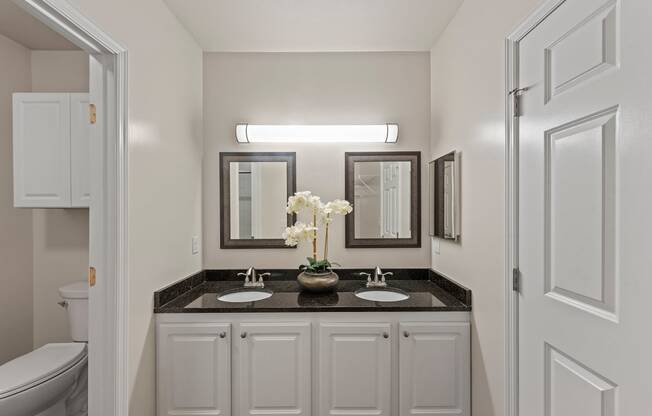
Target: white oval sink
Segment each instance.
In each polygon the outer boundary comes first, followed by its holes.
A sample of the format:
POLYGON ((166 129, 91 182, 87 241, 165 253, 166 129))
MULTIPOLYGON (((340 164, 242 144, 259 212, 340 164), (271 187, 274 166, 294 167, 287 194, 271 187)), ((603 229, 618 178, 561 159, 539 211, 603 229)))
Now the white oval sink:
POLYGON ((354 293, 356 297, 366 300, 370 301, 379 302, 394 302, 401 301, 405 300, 409 298, 409 294, 398 289, 390 288, 385 288, 381 289, 375 288, 364 288, 360 289, 354 293))
POLYGON ((253 302, 261 300, 266 299, 272 296, 273 292, 270 290, 258 288, 254 289, 238 289, 227 291, 219 295, 218 296, 218 300, 224 302, 238 303, 253 302))

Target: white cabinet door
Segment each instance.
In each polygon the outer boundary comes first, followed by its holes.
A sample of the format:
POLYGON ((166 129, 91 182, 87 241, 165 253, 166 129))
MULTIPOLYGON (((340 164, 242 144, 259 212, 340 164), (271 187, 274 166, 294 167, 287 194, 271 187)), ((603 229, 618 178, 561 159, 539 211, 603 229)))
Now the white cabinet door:
POLYGON ((70 137, 71 143, 71 207, 89 207, 90 199, 90 167, 89 163, 90 153, 90 142, 89 131, 90 127, 89 116, 89 97, 88 93, 70 93, 71 124, 70 125, 71 133, 70 137))
POLYGON ((14 207, 70 207, 70 98, 68 93, 14 93, 13 98, 13 139, 14 173, 14 207))
POLYGON ((233 360, 236 370, 234 374, 235 400, 238 405, 237 415, 279 416, 286 415, 311 415, 311 322, 301 322, 285 323, 269 322, 267 323, 243 323, 239 325, 239 332, 234 341, 234 346, 237 357, 233 360))
POLYGON ((470 344, 468 323, 438 323, 399 323, 399 403, 401 416, 415 415, 462 416, 470 416, 470 344))
POLYGON ((158 383, 157 416, 182 416, 187 415, 218 416, 231 416, 231 396, 230 323, 171 323, 158 325, 157 344, 158 348, 157 361, 158 383))
POLYGON ((319 337, 318 391, 319 395, 318 414, 322 416, 331 415, 347 416, 378 415, 376 416, 391 415, 391 323, 321 323, 319 337))

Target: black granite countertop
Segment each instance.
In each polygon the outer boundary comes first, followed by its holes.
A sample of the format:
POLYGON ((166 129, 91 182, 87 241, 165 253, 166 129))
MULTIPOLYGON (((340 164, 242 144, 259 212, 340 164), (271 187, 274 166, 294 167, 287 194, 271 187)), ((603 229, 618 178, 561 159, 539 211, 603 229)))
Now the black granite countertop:
POLYGON ((154 298, 154 313, 231 313, 254 312, 343 312, 359 311, 363 312, 386 311, 471 311, 471 292, 453 281, 428 269, 386 269, 394 273, 394 277, 388 280, 388 286, 403 290, 410 295, 409 299, 396 302, 377 302, 360 299, 354 295, 355 291, 365 286, 364 281, 355 273, 365 269, 341 269, 336 271, 341 277, 335 292, 316 294, 301 292, 296 279, 297 270, 261 270, 267 272, 272 272, 272 277, 265 282, 265 288, 273 291, 272 297, 254 302, 240 303, 221 302, 217 299, 219 294, 227 290, 243 287, 243 280, 237 277, 238 270, 206 270, 182 280, 156 292, 154 298))

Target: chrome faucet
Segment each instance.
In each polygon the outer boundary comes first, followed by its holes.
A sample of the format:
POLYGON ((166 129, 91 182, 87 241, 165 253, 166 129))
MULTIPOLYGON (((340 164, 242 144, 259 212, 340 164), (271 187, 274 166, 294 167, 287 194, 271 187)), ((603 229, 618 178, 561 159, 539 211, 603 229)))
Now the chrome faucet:
POLYGON ((394 274, 391 272, 387 272, 383 273, 380 267, 377 265, 374 271, 373 280, 370 273, 360 272, 360 276, 366 276, 367 278, 366 287, 387 287, 385 276, 391 276, 394 274))
POLYGON ((262 288, 264 285, 263 278, 271 276, 271 273, 258 273, 254 267, 250 267, 246 273, 238 273, 238 276, 245 278, 244 287, 258 287, 262 288))

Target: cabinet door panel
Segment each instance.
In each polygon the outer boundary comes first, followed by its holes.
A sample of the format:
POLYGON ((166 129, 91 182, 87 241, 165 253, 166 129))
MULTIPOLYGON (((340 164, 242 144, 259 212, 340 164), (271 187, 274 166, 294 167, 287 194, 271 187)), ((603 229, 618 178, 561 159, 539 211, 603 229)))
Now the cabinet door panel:
POLYGON ((13 150, 14 172, 14 206, 19 207, 70 207, 70 106, 69 93, 15 93, 13 97, 13 150))
POLYGON ((319 340, 319 415, 353 415, 389 415, 391 399, 391 342, 389 336, 392 326, 388 323, 322 323, 320 327, 319 340))
POLYGON ((89 95, 86 93, 70 93, 71 119, 71 207, 88 207, 90 202, 90 149, 89 95))
POLYGON ((158 386, 157 415, 164 416, 202 415, 207 416, 230 416, 231 410, 230 323, 179 323, 177 324, 161 324, 158 328, 158 352, 157 356, 158 386))
POLYGON ((239 356, 237 360, 237 374, 238 378, 236 395, 239 406, 238 415, 277 415, 311 415, 311 323, 269 323, 241 323, 240 328, 240 337, 235 339, 239 344, 239 356))
POLYGON ((469 323, 423 323, 399 323, 399 403, 401 416, 414 415, 469 416, 469 385, 470 379, 469 352, 469 323))

